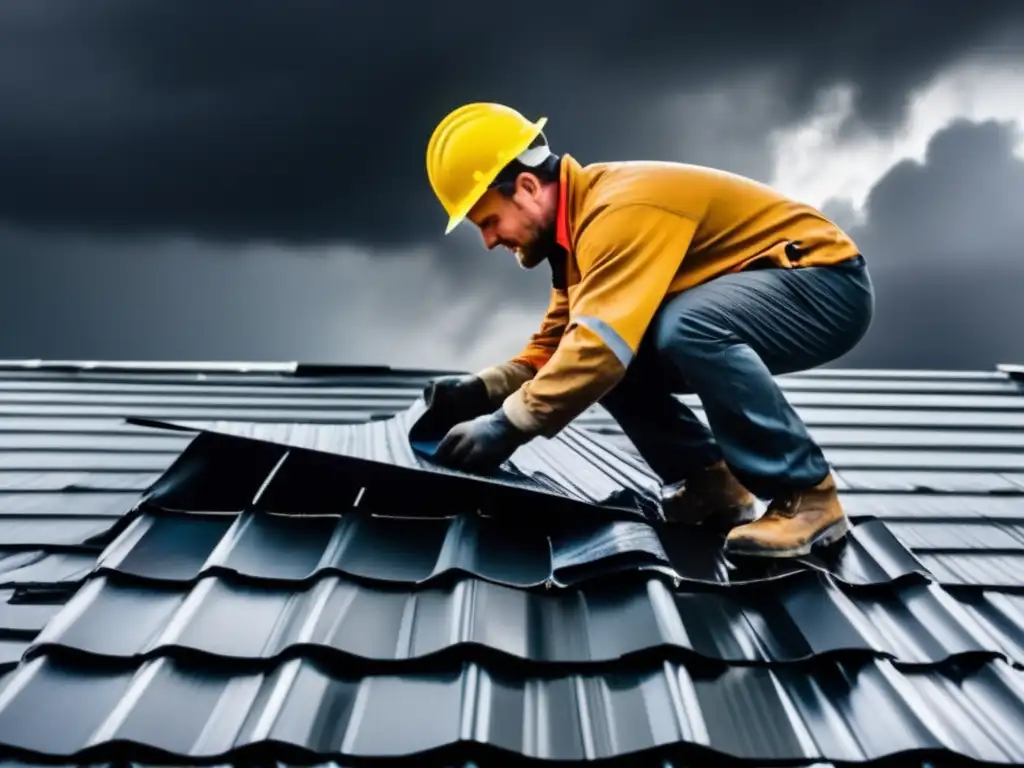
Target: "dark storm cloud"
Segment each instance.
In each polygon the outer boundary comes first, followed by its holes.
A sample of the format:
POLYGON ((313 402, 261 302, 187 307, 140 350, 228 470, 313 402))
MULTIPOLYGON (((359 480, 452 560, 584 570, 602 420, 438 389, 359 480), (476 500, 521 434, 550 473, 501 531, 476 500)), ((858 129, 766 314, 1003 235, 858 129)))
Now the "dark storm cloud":
POLYGON ((932 136, 923 165, 908 160, 893 167, 872 189, 866 203, 867 223, 849 230, 871 263, 877 294, 876 322, 859 347, 839 364, 870 367, 990 368, 998 362, 1024 362, 1024 218, 1021 206, 1024 196, 1024 161, 1012 154, 1021 139, 1021 126, 990 121, 978 124, 959 120, 932 136))
MULTIPOLYGON (((547 297, 543 272, 523 272, 502 254, 482 252, 471 228, 457 230, 451 239, 453 252, 438 253, 430 246, 406 251, 391 259, 382 250, 218 246, 189 240, 113 239, 20 233, 0 228, 0 247, 5 267, 0 289, 0 358, 199 359, 298 360, 474 369, 514 354, 537 325, 547 297)), ((1013 129, 996 123, 957 123, 934 136, 924 164, 900 163, 881 178, 868 198, 868 224, 849 228, 870 260, 878 301, 874 326, 859 347, 838 364, 871 367, 989 368, 999 361, 1024 361, 1024 302, 1019 301, 1024 278, 1024 218, 1019 213, 1024 194, 1024 162, 1012 155, 1013 129)), ((852 221, 849 205, 839 201, 826 207, 838 220, 852 221)))
POLYGON ((208 239, 276 239, 290 241, 412 242, 439 234, 444 219, 426 184, 423 149, 437 118, 462 101, 503 100, 531 115, 549 115, 553 141, 587 161, 630 155, 707 162, 763 177, 768 161, 765 132, 805 112, 819 87, 847 80, 859 85, 859 119, 894 123, 908 88, 926 81, 938 67, 999 34, 1004 44, 1024 14, 1020 0, 935 5, 927 0, 784 2, 685 3, 680 0, 635 0, 629 3, 561 2, 488 6, 461 0, 426 2, 257 1, 213 3, 184 0, 6 0, 0 7, 0 219, 16 225, 106 233, 185 234, 208 239), (725 91, 725 100, 709 96, 741 74, 762 74, 763 92, 725 91), (715 111, 737 110, 731 136, 700 136, 715 111))
MULTIPOLYGON (((0 248, 6 269, 0 288, 0 357, 298 360, 474 369, 514 354, 537 325, 546 300, 545 274, 521 270, 502 254, 481 252, 470 229, 456 231, 453 241, 460 256, 420 248, 389 259, 379 250, 216 247, 195 241, 121 241, 0 231, 0 248), (450 260, 460 280, 436 269, 450 260)), ((836 364, 871 367, 990 368, 999 361, 1024 362, 1024 303, 1020 299, 1024 276, 1024 221, 1019 206, 1024 197, 1024 162, 1012 155, 1015 132, 1009 125, 960 123, 939 131, 931 141, 925 163, 901 162, 880 179, 868 198, 868 223, 850 229, 870 261, 878 298, 875 324, 858 349, 836 364)), ((851 221, 854 211, 839 200, 827 210, 851 221)))

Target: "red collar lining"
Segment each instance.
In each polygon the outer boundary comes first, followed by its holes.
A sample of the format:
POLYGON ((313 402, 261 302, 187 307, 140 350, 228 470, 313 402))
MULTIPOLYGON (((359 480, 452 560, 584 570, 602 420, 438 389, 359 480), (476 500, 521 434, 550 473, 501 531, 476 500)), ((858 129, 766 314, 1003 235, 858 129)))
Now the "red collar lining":
POLYGON ((568 184, 564 173, 559 186, 558 206, 556 212, 556 242, 567 251, 571 251, 571 245, 568 232, 567 190, 568 184))

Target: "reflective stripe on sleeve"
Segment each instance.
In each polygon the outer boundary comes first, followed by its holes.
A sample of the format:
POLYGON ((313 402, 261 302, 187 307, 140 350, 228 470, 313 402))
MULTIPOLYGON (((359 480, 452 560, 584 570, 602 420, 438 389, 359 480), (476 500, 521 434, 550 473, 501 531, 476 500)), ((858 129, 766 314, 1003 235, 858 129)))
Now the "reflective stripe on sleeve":
POLYGON ((593 331, 616 356, 624 368, 628 368, 633 358, 633 353, 626 341, 606 322, 593 316, 581 316, 572 319, 578 324, 586 327, 593 331))

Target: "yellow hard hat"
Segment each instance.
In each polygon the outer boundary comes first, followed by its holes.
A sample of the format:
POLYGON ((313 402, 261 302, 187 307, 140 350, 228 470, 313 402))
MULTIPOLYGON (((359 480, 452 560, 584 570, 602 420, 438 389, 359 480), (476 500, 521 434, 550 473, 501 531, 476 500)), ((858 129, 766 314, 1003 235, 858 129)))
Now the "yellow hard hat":
POLYGON ((499 104, 482 102, 464 105, 449 113, 436 127, 428 143, 426 155, 427 172, 431 186, 450 217, 444 234, 450 233, 465 217, 505 166, 528 148, 546 124, 547 117, 532 123, 516 110, 499 104))

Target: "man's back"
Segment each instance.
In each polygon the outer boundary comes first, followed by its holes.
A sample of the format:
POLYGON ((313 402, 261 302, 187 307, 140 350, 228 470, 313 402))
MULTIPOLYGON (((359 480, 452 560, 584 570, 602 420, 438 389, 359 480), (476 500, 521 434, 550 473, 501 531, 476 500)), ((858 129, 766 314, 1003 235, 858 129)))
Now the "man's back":
POLYGON ((849 236, 813 207, 795 201, 768 186, 736 174, 696 165, 647 161, 610 162, 581 166, 572 158, 567 156, 568 218, 570 237, 576 243, 600 213, 635 204, 641 216, 644 209, 667 211, 698 224, 687 253, 674 255, 679 257, 681 269, 668 292, 679 292, 725 272, 741 269, 765 257, 785 268, 797 261, 803 266, 833 264, 856 255, 859 249, 849 236))

